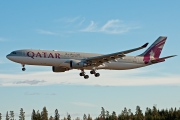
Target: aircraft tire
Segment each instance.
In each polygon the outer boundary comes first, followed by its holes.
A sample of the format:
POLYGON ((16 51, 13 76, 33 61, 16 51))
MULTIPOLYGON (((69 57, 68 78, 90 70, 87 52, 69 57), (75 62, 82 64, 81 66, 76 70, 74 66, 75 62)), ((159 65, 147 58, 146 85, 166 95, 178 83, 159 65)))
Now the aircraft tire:
POLYGON ((91 70, 93 71, 90 71, 90 74, 95 74, 95 71, 91 70))
POLYGON ((99 77, 100 75, 101 74, 97 73, 96 72, 95 77, 99 77))
POLYGON ((22 71, 25 71, 26 69, 27 68, 22 68, 22 71))
POLYGON ((86 75, 85 74, 84 79, 88 79, 89 77, 90 76, 86 75))
POLYGON ((85 76, 85 74, 83 73, 78 74, 81 76, 85 76))

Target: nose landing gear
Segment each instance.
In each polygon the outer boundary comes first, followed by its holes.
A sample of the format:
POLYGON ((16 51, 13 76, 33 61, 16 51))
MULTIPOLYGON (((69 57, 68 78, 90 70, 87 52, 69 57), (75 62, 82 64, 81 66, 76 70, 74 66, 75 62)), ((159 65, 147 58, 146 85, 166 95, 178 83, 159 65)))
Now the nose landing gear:
POLYGON ((24 64, 22 64, 22 71, 25 71, 26 69, 24 64))

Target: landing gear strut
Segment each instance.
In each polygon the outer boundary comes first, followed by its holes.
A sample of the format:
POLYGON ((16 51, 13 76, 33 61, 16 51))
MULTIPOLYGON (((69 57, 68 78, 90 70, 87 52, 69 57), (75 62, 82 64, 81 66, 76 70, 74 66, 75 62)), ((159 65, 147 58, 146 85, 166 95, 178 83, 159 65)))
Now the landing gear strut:
POLYGON ((25 71, 26 69, 24 63, 22 66, 22 71, 25 71))
POLYGON ((84 71, 85 70, 81 70, 81 73, 78 75, 83 76, 84 76, 84 79, 88 79, 89 77, 89 75, 86 75, 84 71))

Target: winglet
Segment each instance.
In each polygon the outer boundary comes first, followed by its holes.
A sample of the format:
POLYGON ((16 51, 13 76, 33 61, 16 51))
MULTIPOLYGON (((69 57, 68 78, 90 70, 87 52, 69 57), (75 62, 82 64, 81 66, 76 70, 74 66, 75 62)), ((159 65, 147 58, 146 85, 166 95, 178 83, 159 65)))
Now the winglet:
POLYGON ((145 48, 147 47, 149 43, 144 44, 143 46, 140 47, 145 48))

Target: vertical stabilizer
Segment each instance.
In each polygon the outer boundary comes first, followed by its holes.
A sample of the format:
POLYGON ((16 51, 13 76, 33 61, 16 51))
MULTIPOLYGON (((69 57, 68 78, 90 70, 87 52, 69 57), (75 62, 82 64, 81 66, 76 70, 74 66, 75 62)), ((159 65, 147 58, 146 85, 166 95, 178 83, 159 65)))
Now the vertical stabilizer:
POLYGON ((155 58, 155 59, 159 58, 162 50, 166 41, 167 37, 161 36, 146 50, 146 51, 139 56, 143 56, 144 57, 143 61, 144 59, 145 64, 149 63, 149 62, 151 58, 155 58))

